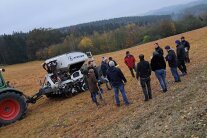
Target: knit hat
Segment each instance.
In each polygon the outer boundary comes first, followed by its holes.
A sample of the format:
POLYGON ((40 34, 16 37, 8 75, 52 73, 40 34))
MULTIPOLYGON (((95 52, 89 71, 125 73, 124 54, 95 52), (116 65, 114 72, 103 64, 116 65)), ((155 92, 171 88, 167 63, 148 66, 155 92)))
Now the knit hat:
POLYGON ((177 40, 174 42, 178 45, 180 45, 180 41, 178 40, 177 40))
POLYGON ((165 47, 166 50, 168 50, 172 48, 168 45, 166 46, 165 47))
POLYGON ((114 67, 115 65, 114 61, 110 61, 109 64, 110 67, 114 67))

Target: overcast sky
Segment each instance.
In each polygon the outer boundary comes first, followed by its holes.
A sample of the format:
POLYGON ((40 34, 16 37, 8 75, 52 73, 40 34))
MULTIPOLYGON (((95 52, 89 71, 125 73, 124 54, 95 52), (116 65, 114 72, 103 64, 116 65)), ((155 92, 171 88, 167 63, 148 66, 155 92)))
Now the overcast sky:
POLYGON ((86 22, 112 18, 117 17, 129 16, 138 15, 145 13, 151 10, 158 9, 163 7, 185 3, 190 2, 196 0, 0 0, 0 34, 10 34, 14 31, 21 31, 26 32, 35 28, 45 27, 46 28, 56 28, 68 26, 86 22))

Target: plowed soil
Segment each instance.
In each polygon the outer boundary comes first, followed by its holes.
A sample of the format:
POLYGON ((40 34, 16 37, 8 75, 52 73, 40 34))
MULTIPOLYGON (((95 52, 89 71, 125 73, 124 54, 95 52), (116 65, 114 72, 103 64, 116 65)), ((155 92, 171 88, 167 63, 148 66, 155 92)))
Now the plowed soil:
MULTIPOLYGON (((129 70, 123 62, 125 56, 125 52, 128 50, 138 59, 138 54, 144 54, 147 60, 149 60, 154 50, 153 42, 138 46, 125 50, 106 54, 103 56, 111 56, 118 62, 128 81, 126 88, 128 99, 133 103, 129 106, 125 106, 122 102, 122 106, 118 108, 114 106, 113 91, 107 92, 104 93, 104 98, 107 104, 105 105, 102 103, 100 107, 97 108, 91 101, 89 92, 85 92, 68 99, 48 99, 45 97, 41 99, 34 105, 29 105, 27 115, 24 119, 8 126, 0 128, 0 137, 23 137, 27 138, 38 137, 119 137, 176 137, 196 137, 207 138, 207 27, 156 41, 163 47, 169 45, 175 47, 174 41, 184 35, 191 44, 191 52, 190 50, 191 63, 187 65, 188 71, 188 75, 182 78, 182 82, 178 84, 174 83, 168 67, 167 72, 167 78, 169 85, 169 91, 165 94, 160 92, 160 87, 154 73, 152 76, 152 83, 153 99, 148 102, 144 102, 143 94, 140 86, 137 80, 131 77, 129 70)), ((36 62, 14 65, 6 67, 6 72, 4 75, 7 80, 18 89, 22 91, 27 95, 32 95, 39 90, 39 80, 44 78, 45 71, 41 67, 41 61, 36 61, 36 62)), ((102 55, 95 56, 97 63, 100 63, 102 55)))

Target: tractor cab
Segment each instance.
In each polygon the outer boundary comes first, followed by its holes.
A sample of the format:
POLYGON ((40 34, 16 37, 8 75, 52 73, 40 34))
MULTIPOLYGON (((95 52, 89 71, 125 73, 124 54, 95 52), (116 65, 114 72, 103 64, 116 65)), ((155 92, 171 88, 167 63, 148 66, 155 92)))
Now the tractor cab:
POLYGON ((6 71, 4 70, 6 69, 0 69, 0 89, 5 88, 7 87, 3 77, 2 72, 6 71))

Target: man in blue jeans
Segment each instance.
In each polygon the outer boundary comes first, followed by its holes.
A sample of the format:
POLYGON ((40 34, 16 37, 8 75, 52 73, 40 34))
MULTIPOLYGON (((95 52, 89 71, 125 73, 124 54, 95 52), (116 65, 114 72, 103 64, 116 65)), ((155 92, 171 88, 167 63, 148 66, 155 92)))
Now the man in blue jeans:
POLYGON ((153 52, 153 58, 151 60, 151 67, 152 71, 154 71, 156 76, 159 81, 162 88, 163 93, 164 92, 167 92, 167 88, 166 73, 166 63, 163 56, 156 52, 153 52))
POLYGON ((165 49, 166 49, 168 53, 166 57, 165 58, 168 63, 171 70, 172 75, 173 75, 175 82, 181 82, 181 80, 177 70, 178 65, 177 61, 177 57, 173 49, 172 50, 170 46, 166 46, 165 49))
POLYGON ((122 96, 125 103, 125 105, 129 105, 129 101, 128 101, 124 87, 124 83, 128 82, 127 81, 122 72, 120 69, 115 67, 115 64, 112 60, 111 62, 110 60, 109 65, 110 66, 107 72, 107 77, 109 80, 109 81, 111 84, 114 90, 115 96, 116 106, 120 107, 118 106, 120 106, 119 93, 119 89, 121 92, 122 96))

